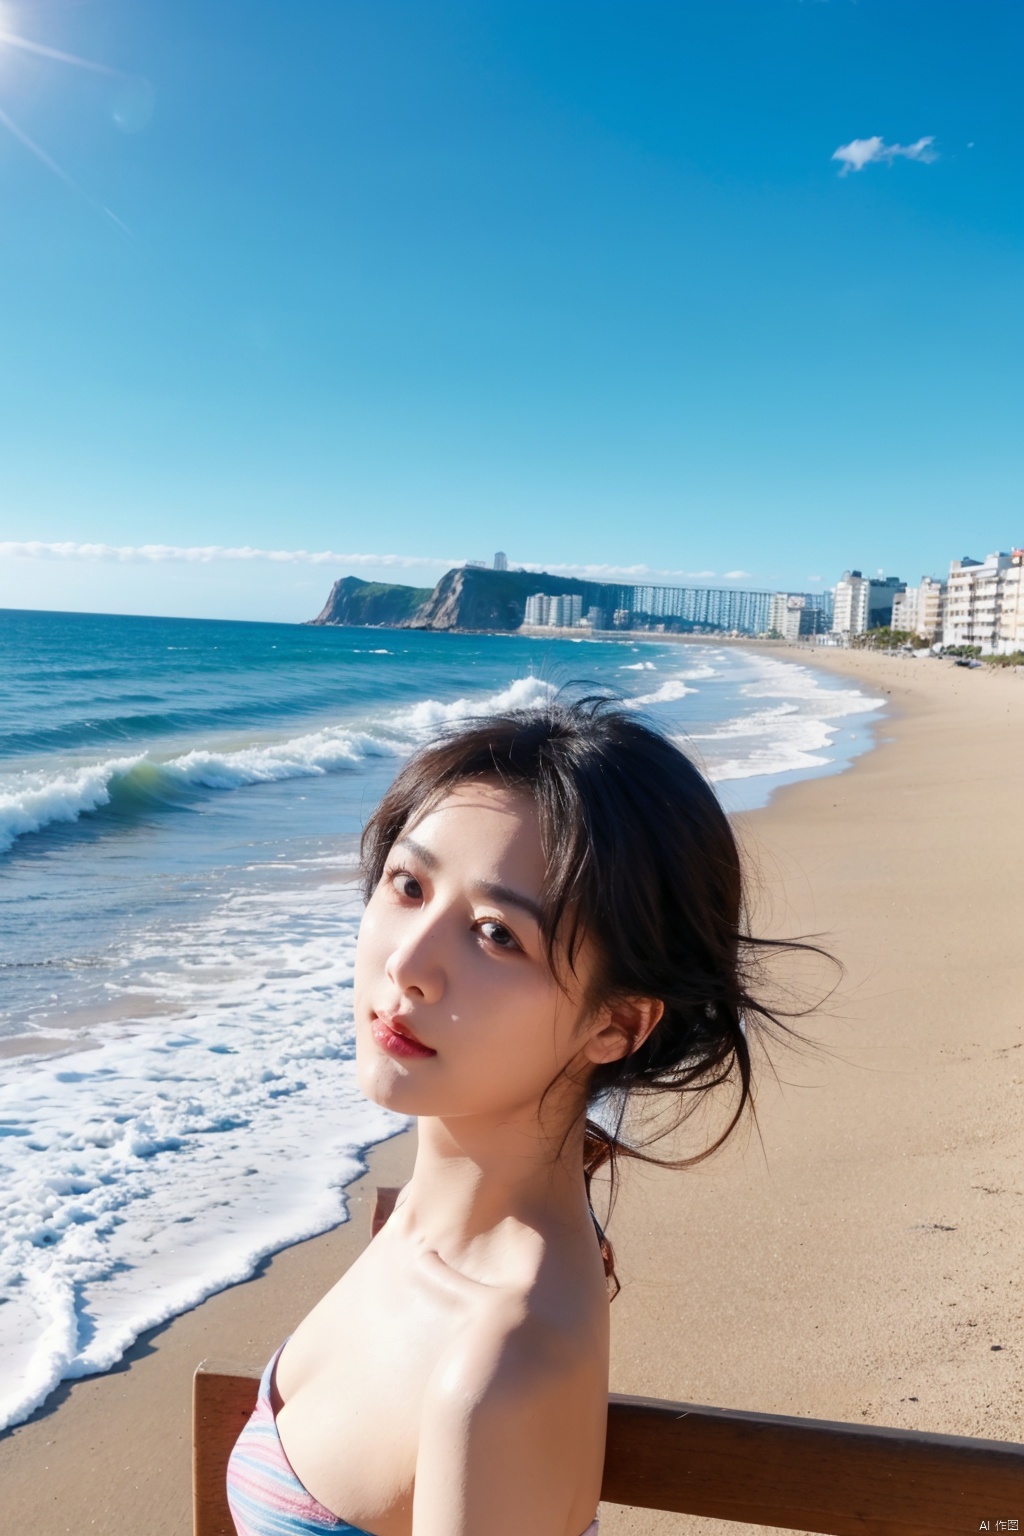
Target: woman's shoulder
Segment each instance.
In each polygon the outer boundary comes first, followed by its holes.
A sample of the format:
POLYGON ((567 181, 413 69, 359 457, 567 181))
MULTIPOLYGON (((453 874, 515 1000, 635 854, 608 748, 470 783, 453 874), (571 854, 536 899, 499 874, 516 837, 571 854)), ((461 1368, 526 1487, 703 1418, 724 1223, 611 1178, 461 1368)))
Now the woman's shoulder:
POLYGON ((564 1309, 543 1306, 541 1298, 521 1293, 492 1298, 448 1344, 438 1362, 424 1397, 417 1462, 417 1497, 425 1531, 452 1529, 451 1490, 456 1489, 479 1529, 549 1532, 580 1531, 591 1517, 599 1494, 607 1409, 607 1349, 599 1327, 573 1325, 564 1309))
POLYGON ((603 1292, 572 1284, 574 1277, 543 1269, 529 1282, 480 1288, 462 1326, 447 1343, 433 1375, 432 1394, 466 1404, 520 1402, 532 1395, 559 1396, 561 1388, 575 1394, 589 1377, 607 1380, 607 1300, 603 1292))

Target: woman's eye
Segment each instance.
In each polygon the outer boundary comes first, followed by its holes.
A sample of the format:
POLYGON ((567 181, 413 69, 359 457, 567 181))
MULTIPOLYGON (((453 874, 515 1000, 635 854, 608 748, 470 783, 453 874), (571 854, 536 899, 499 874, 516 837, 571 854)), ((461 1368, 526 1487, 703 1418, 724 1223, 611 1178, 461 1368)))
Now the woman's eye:
POLYGON ((414 900, 421 900, 423 893, 419 882, 410 874, 406 871, 398 870, 391 873, 391 883, 398 893, 407 899, 414 900))
POLYGON ((517 949, 520 947, 515 938, 505 926, 495 920, 485 920, 478 926, 483 935, 500 948, 517 949))

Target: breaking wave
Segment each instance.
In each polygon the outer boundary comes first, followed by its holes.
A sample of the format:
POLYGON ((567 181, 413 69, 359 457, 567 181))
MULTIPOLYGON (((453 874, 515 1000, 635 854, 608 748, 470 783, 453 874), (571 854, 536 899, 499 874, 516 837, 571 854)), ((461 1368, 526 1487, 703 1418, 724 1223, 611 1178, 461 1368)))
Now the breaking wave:
POLYGON ((384 714, 361 729, 348 725, 334 725, 288 739, 265 741, 236 748, 200 748, 163 760, 146 753, 41 771, 6 775, 8 785, 0 790, 0 853, 8 851, 18 837, 102 811, 124 817, 162 805, 179 804, 204 791, 233 791, 247 786, 342 772, 375 758, 404 757, 437 731, 460 720, 538 704, 555 692, 550 683, 528 676, 483 699, 461 698, 449 703, 427 698, 409 708, 384 714))

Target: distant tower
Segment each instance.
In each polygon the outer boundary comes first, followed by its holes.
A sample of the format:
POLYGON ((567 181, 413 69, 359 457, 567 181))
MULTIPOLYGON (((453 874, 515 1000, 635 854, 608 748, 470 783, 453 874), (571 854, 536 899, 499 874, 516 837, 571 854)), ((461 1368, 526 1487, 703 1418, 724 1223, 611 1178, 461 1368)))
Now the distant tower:
POLYGON ((500 551, 494 554, 493 569, 496 571, 508 571, 508 562, 506 554, 500 551))

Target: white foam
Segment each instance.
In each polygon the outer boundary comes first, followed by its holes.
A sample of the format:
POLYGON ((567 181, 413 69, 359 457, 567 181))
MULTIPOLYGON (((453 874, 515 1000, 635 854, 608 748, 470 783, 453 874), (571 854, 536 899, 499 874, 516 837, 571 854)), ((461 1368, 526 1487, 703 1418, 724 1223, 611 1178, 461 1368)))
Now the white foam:
POLYGON ((40 830, 49 824, 73 822, 84 814, 110 804, 112 783, 144 760, 140 757, 114 759, 52 774, 30 773, 19 775, 13 788, 0 791, 0 852, 6 852, 19 836, 40 830))
POLYGON ((664 680, 652 693, 636 696, 627 701, 631 708, 675 702, 697 690, 687 686, 683 674, 664 680))
POLYGON ((355 1082, 351 987, 355 935, 362 904, 353 888, 330 883, 283 894, 281 890, 228 898, 211 918, 134 954, 133 988, 186 1004, 188 1014, 173 1021, 110 1024, 90 1034, 96 1049, 54 1060, 7 1063, 0 1091, 0 1177, 7 1192, 0 1283, 0 1427, 21 1421, 60 1381, 109 1368, 142 1331, 180 1313, 218 1289, 248 1276, 265 1255, 344 1220, 341 1186, 360 1172, 359 1152, 409 1123, 363 1099, 355 1082))
POLYGON ((321 776, 354 767, 375 757, 404 757, 439 728, 462 720, 535 705, 551 697, 555 690, 549 683, 532 676, 519 679, 494 694, 445 702, 429 698, 404 709, 385 711, 361 728, 350 723, 332 725, 288 739, 266 739, 241 747, 192 750, 182 755, 161 759, 147 753, 98 761, 44 772, 33 770, 5 774, 0 789, 0 853, 7 851, 20 836, 59 822, 69 823, 114 803, 141 798, 155 798, 191 790, 231 791, 250 785, 321 776))
POLYGON ((402 725, 420 738, 443 727, 460 721, 515 709, 527 709, 547 701, 556 694, 553 685, 537 677, 531 676, 515 680, 510 686, 485 699, 460 698, 446 703, 428 698, 402 714, 402 725))
POLYGON ((684 741, 703 743, 702 753, 708 777, 715 782, 799 772, 825 766, 832 760, 826 753, 848 717, 870 713, 884 706, 885 700, 872 697, 855 688, 823 686, 818 677, 806 667, 761 656, 749 656, 761 676, 739 688, 740 696, 752 699, 777 699, 780 703, 731 718, 708 731, 691 733, 684 741), (727 744, 734 749, 727 754, 721 749, 727 744))

